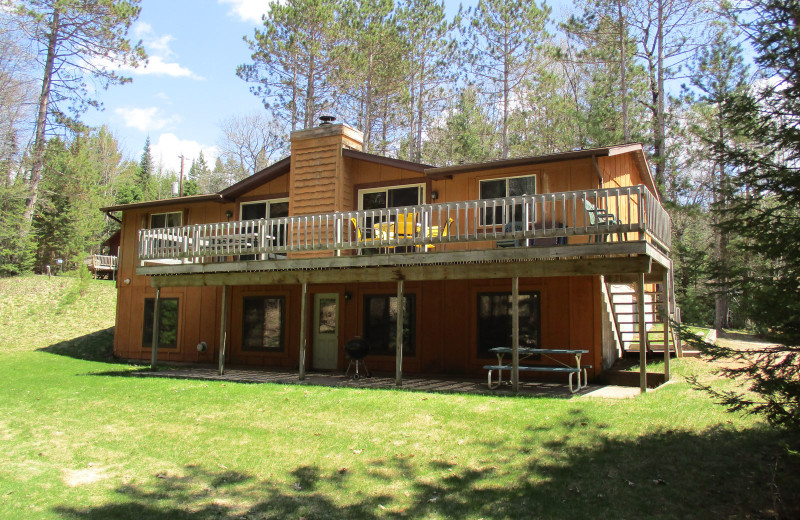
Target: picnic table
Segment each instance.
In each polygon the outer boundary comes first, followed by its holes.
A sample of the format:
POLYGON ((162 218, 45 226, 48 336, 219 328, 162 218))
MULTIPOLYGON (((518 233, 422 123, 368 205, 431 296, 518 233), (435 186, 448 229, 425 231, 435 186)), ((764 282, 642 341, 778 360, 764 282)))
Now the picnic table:
MULTIPOLYGON (((575 393, 588 385, 587 369, 593 367, 589 365, 581 365, 581 355, 589 353, 589 350, 573 349, 521 348, 519 350, 520 362, 535 356, 539 359, 543 356, 555 364, 549 365, 519 365, 519 371, 535 371, 544 372, 567 373, 570 392, 575 393), (554 355, 573 356, 574 366, 563 362, 553 357, 554 355), (573 374, 577 374, 577 389, 573 385, 573 374), (581 372, 583 376, 583 383, 581 379, 581 372)), ((488 350, 497 355, 498 361, 497 365, 484 365, 484 369, 488 370, 488 385, 490 389, 496 389, 503 383, 502 370, 512 371, 512 366, 503 362, 504 355, 513 353, 513 349, 508 347, 496 347, 488 350), (498 370, 498 378, 496 382, 492 382, 492 374, 493 370, 498 370)))

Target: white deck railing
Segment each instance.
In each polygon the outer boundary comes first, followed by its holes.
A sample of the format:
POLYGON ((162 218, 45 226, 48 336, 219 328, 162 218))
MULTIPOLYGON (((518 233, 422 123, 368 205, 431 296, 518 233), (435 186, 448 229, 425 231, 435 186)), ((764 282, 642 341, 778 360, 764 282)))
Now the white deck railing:
POLYGON ((229 257, 247 255, 240 259, 278 258, 289 252, 369 249, 423 251, 439 248, 442 244, 481 242, 492 242, 485 246, 534 245, 567 243, 572 236, 592 236, 614 241, 647 239, 668 252, 670 245, 671 223, 667 213, 652 194, 643 186, 586 190, 491 199, 430 204, 386 209, 364 210, 278 218, 190 225, 177 227, 139 230, 139 260, 193 261, 198 262, 228 261, 229 257))

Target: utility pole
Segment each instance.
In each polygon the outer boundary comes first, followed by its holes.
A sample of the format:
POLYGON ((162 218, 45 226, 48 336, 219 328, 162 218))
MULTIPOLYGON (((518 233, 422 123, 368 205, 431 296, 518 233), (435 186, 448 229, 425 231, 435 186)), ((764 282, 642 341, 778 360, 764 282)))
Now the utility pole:
POLYGON ((185 158, 183 154, 182 154, 177 157, 180 157, 181 161, 180 177, 179 184, 179 197, 183 197, 183 189, 184 167, 184 160, 185 158))

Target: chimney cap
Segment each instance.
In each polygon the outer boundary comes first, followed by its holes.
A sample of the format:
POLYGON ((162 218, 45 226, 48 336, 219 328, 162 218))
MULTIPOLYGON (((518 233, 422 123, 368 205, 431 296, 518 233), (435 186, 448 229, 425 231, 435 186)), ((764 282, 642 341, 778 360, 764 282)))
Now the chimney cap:
POLYGON ((319 118, 320 122, 321 120, 320 126, 327 125, 331 125, 336 119, 336 117, 332 115, 321 115, 319 118))

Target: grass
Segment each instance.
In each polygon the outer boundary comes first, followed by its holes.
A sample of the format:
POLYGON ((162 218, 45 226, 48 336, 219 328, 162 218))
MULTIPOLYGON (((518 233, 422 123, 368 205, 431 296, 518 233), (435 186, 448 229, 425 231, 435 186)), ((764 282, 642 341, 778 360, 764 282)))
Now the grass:
MULTIPOLYGON (((138 367, 109 362, 114 292, 112 282, 92 282, 73 303, 58 305, 78 281, 61 278, 26 277, 0 281, 0 462, 0 518, 134 519, 213 518, 388 518, 717 518, 790 517, 797 512, 795 491, 800 488, 796 462, 778 447, 785 438, 755 418, 730 414, 681 381, 632 400, 513 398, 263 384, 257 385, 133 377, 138 367)), ((696 374, 723 387, 733 383, 715 379, 712 369, 698 360, 685 359, 672 364, 679 375, 696 374)))

